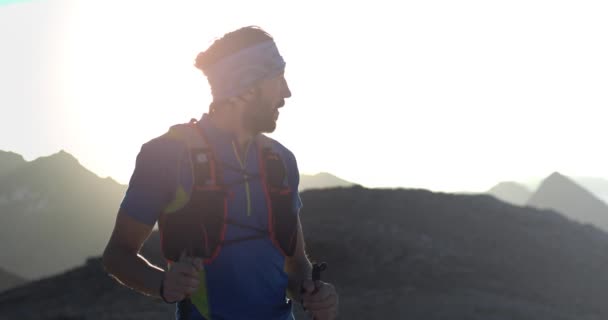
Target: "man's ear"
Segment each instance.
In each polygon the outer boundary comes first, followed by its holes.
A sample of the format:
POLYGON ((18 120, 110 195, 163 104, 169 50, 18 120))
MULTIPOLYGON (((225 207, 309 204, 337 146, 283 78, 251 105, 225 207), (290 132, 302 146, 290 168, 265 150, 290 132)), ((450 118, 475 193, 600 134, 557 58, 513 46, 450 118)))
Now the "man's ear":
POLYGON ((241 106, 246 104, 252 101, 256 98, 256 95, 258 90, 256 88, 252 88, 243 93, 238 96, 232 97, 228 99, 229 103, 230 103, 236 106, 241 106))
POLYGON ((256 97, 258 91, 256 87, 252 88, 251 88, 241 95, 241 97, 244 101, 249 102, 253 101, 256 97))

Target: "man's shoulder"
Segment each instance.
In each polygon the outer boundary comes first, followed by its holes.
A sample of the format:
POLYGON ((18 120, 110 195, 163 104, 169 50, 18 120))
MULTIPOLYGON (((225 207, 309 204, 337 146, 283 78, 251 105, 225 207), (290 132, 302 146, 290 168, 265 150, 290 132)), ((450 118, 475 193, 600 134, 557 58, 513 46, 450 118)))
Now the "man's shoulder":
POLYGON ((176 139, 173 133, 175 127, 184 125, 182 124, 179 124, 172 126, 164 133, 150 139, 142 144, 141 149, 141 153, 145 156, 159 158, 172 158, 181 154, 185 150, 185 146, 184 142, 179 139, 176 139))
POLYGON ((260 138, 262 139, 271 147, 277 152, 278 152, 285 157, 289 159, 285 159, 291 161, 295 161, 295 156, 293 152, 281 143, 278 141, 263 134, 260 134, 260 138))

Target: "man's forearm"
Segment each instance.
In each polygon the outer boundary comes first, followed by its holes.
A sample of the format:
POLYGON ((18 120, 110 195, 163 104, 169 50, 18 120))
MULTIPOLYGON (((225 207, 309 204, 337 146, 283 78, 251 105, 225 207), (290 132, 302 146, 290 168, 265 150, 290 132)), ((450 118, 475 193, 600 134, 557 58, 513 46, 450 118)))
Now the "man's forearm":
POLYGON ((312 279, 312 265, 309 260, 306 258, 293 263, 288 263, 287 274, 288 272, 288 290, 289 298, 298 302, 301 300, 300 296, 301 294, 302 282, 307 279, 312 279))
POLYGON ((135 255, 129 252, 123 252, 119 250, 114 250, 110 253, 104 253, 103 262, 105 268, 108 273, 124 285, 146 295, 159 297, 159 293, 160 285, 164 276, 164 270, 148 262, 145 258, 140 255, 135 255))

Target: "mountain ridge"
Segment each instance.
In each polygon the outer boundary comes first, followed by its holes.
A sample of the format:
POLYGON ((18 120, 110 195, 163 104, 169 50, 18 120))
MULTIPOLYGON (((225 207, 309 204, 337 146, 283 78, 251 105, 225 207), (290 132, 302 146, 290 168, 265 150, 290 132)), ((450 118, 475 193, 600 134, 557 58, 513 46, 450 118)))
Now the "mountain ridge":
POLYGON ((516 182, 508 181, 506 182, 501 182, 496 185, 486 192, 494 196, 498 199, 512 204, 519 205, 525 205, 533 194, 530 190, 523 185, 516 182))
POLYGON ((26 278, 33 279, 60 272, 83 261, 87 255, 95 255, 101 253, 109 237, 120 202, 127 187, 116 183, 111 179, 103 179, 82 166, 74 156, 62 150, 52 155, 39 158, 21 165, 4 175, 0 185, 0 209, 2 222, 0 226, 0 248, 6 256, 2 263, 2 268, 26 278), (48 252, 53 252, 53 259, 48 259, 48 252), (23 238, 24 233, 29 236, 23 238), (44 244, 44 250, 40 247, 44 244))
POLYGON ((5 174, 12 171, 21 165, 25 164, 26 162, 23 156, 13 152, 0 150, 0 178, 5 174))
POLYGON ((332 174, 325 172, 321 172, 314 175, 301 174, 300 179, 299 190, 302 191, 312 189, 318 189, 340 187, 350 187, 356 184, 351 182, 340 178, 332 174))
MULTIPOLYGON (((19 154, 6 152, 0 154, 0 165, 5 158, 19 164, 7 169, 0 182, 0 250, 3 250, 7 258, 0 266, 11 272, 28 279, 34 279, 59 273, 84 261, 86 257, 101 254, 111 233, 117 211, 128 186, 120 184, 110 177, 102 178, 86 168, 71 154, 63 149, 53 154, 26 161, 19 154), (47 259, 48 253, 38 248, 43 243, 55 252, 55 259, 47 259), (26 232, 30 236, 23 238, 22 232, 26 232), (76 243, 71 239, 80 239, 76 243)), ((342 183, 345 181, 324 172, 311 178, 316 179, 320 177, 326 184, 324 187, 342 183)), ((309 178, 303 177, 304 182, 309 178)))
POLYGON ((529 200, 527 205, 539 208, 546 208, 555 210, 565 215, 570 218, 583 223, 590 223, 608 232, 608 205, 598 198, 594 194, 577 183, 572 179, 557 172, 554 172, 541 183, 539 187, 529 200))
MULTIPOLYGON (((301 215, 310 260, 329 262, 322 279, 334 284, 340 294, 341 316, 347 319, 379 319, 388 318, 485 320, 489 319, 542 320, 606 319, 608 308, 603 299, 608 293, 608 274, 602 272, 608 264, 608 235, 594 227, 571 221, 555 211, 510 205, 487 195, 466 196, 412 189, 367 189, 359 187, 304 191, 302 196, 305 207, 301 215)), ((134 319, 145 315, 146 319, 166 319, 173 308, 121 287, 104 273, 99 258, 92 258, 85 265, 55 277, 46 279, 0 294, 0 314, 24 320, 64 316, 70 319, 134 319)), ((158 236, 151 236, 142 253, 147 258, 159 253, 158 236)), ((299 311, 296 319, 305 319, 299 311)))
POLYGON ((7 271, 0 268, 0 292, 2 292, 12 288, 15 287, 22 285, 28 281, 17 275, 7 271))

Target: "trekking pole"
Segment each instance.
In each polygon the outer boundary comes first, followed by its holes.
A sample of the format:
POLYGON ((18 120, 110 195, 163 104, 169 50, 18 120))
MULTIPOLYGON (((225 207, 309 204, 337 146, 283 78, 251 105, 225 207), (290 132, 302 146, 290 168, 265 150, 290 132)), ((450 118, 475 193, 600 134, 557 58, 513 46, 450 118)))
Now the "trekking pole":
MULTIPOLYGON (((182 300, 178 302, 179 314, 179 319, 182 320, 186 320, 190 318, 190 313, 192 312, 192 308, 193 306, 189 295, 182 300)), ((194 251, 192 247, 192 246, 188 248, 186 252, 187 252, 186 256, 188 259, 190 263, 192 263, 191 258, 194 251)))
MULTIPOLYGON (((323 262, 321 263, 315 263, 313 264, 312 277, 313 282, 320 281, 321 279, 321 272, 327 269, 327 263, 323 262)), ((312 294, 316 294, 318 291, 318 289, 315 284, 315 288, 312 293, 312 294)), ((306 291, 302 287, 301 292, 303 293, 306 291)), ((305 312, 307 308, 302 307, 305 312)), ((314 316, 311 318, 314 320, 314 316)))
POLYGON ((186 298, 178 302, 179 306, 179 319, 181 320, 185 320, 189 319, 192 305, 190 298, 186 298))
MULTIPOLYGON (((312 278, 313 281, 320 281, 321 279, 321 272, 327 269, 327 263, 323 262, 319 264, 318 263, 314 263, 313 265, 312 278)), ((315 288, 312 294, 313 294, 317 293, 318 289, 315 285, 315 288)))

